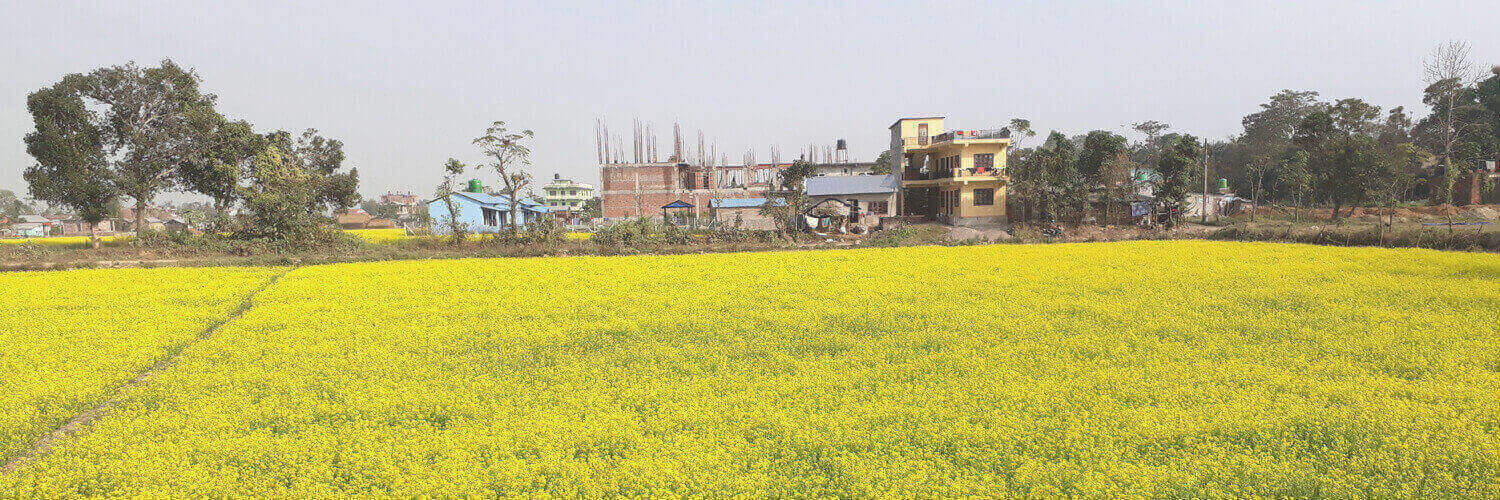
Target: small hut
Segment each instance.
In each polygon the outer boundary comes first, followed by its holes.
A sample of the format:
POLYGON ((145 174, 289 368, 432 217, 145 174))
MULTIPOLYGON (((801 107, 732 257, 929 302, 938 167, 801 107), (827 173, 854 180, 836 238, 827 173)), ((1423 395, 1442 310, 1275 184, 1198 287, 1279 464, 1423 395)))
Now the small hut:
POLYGON ((664 222, 673 222, 681 224, 688 223, 693 216, 692 212, 694 205, 680 200, 676 200, 661 207, 662 213, 662 218, 664 222))

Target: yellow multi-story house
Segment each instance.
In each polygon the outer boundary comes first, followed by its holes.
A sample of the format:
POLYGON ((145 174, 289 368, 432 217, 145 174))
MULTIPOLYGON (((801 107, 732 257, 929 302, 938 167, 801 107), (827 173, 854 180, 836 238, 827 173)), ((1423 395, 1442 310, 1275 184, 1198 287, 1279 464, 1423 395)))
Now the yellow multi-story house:
POLYGON ((943 117, 900 118, 890 126, 892 170, 899 179, 898 206, 900 215, 965 226, 1004 226, 1006 222, 1006 158, 1011 142, 1008 129, 945 131, 943 117))

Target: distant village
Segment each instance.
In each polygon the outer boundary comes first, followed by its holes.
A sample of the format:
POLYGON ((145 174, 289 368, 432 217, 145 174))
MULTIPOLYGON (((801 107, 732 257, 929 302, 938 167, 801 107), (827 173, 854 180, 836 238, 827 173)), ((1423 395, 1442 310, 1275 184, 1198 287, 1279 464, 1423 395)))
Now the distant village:
MULTIPOLYGON (((821 233, 863 234, 894 224, 924 222, 975 228, 1006 228, 1029 215, 1031 204, 1012 201, 1014 182, 1006 170, 1012 144, 1011 128, 948 129, 944 116, 902 117, 889 126, 889 148, 875 161, 853 161, 844 138, 825 146, 809 145, 794 161, 783 161, 774 147, 769 162, 757 162, 751 152, 737 165, 700 143, 697 155, 689 154, 680 133, 675 130, 671 152, 658 152, 656 139, 638 125, 630 158, 602 126, 597 139, 600 188, 557 174, 522 199, 514 211, 503 192, 479 179, 469 179, 445 198, 427 199, 407 191, 393 191, 331 214, 341 229, 404 229, 411 234, 442 234, 447 226, 442 221, 457 221, 473 233, 501 233, 509 230, 513 212, 523 225, 546 220, 581 231, 628 220, 648 219, 660 222, 754 230, 779 230, 790 217, 796 229, 821 233), (792 191, 803 200, 790 214, 784 207, 792 191), (806 170, 788 186, 788 170, 799 164, 806 170)), ((1243 214, 1254 210, 1255 202, 1232 191, 1227 180, 1219 179, 1195 193, 1187 193, 1180 204, 1165 206, 1155 195, 1162 176, 1151 166, 1128 162, 1128 171, 1105 177, 1103 189, 1112 196, 1089 198, 1079 222, 1121 225, 1149 224, 1162 209, 1176 210, 1162 219, 1243 214)), ((74 214, 55 210, 0 218, 3 236, 14 238, 88 235, 90 225, 74 214)), ((141 219, 149 230, 200 233, 210 205, 203 203, 148 207, 141 219)), ((1480 204, 1479 188, 1500 178, 1494 160, 1480 162, 1471 175, 1457 184, 1452 203, 1456 205, 1480 204)), ((95 228, 98 234, 135 232, 136 211, 123 207, 95 228)))

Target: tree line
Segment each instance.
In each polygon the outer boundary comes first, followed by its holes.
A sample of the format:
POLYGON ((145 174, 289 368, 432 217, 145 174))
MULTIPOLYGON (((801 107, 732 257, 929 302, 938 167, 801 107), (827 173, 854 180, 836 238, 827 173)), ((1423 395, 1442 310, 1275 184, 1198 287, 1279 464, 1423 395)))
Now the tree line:
POLYGON ((311 128, 298 135, 280 130, 259 134, 248 121, 227 118, 215 109, 216 95, 202 92, 200 75, 165 59, 158 67, 142 67, 129 63, 66 76, 53 85, 31 93, 26 101, 36 129, 25 136, 26 150, 37 162, 23 172, 32 198, 75 211, 92 229, 127 203, 134 207, 134 225, 138 236, 146 231, 145 214, 155 199, 167 192, 197 192, 213 200, 214 215, 205 230, 240 237, 305 243, 328 232, 331 211, 358 204, 358 170, 343 168, 343 142, 324 137, 311 128))
MULTIPOLYGON (((1188 193, 1199 190, 1206 169, 1210 178, 1225 178, 1232 190, 1259 203, 1333 207, 1335 219, 1344 207, 1420 202, 1438 204, 1453 201, 1455 181, 1477 174, 1477 160, 1495 158, 1500 151, 1500 66, 1482 74, 1469 59, 1467 44, 1456 42, 1437 47, 1423 66, 1425 116, 1413 117, 1403 106, 1385 110, 1358 97, 1324 101, 1316 91, 1282 90, 1241 120, 1243 131, 1223 141, 1203 141, 1193 135, 1170 132, 1170 125, 1155 121, 1138 122, 1131 127, 1144 138, 1135 142, 1103 129, 1072 137, 1053 130, 1038 146, 1024 147, 1025 140, 1036 135, 1027 119, 1015 119, 1009 124, 1014 142, 1008 167, 1014 206, 1028 223, 1062 221, 1080 223, 1089 217, 1091 206, 1122 204, 1144 183, 1155 189, 1154 210, 1165 210, 1181 204, 1188 193)), ((1500 186, 1488 185, 1487 203, 1500 198, 1500 186)))

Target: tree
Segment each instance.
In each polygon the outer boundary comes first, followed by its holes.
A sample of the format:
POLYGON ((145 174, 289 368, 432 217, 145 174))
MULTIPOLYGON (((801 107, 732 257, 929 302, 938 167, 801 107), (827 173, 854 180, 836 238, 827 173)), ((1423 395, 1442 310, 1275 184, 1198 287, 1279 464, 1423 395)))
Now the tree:
POLYGON ((1289 150, 1279 161, 1276 165, 1275 172, 1276 185, 1282 193, 1284 199, 1290 199, 1294 206, 1302 206, 1312 188, 1312 176, 1309 170, 1309 157, 1305 151, 1297 150, 1289 150))
POLYGON ((1270 97, 1267 102, 1260 105, 1261 110, 1242 119, 1243 133, 1240 139, 1250 146, 1252 155, 1275 155, 1286 149, 1294 133, 1308 114, 1327 109, 1327 104, 1318 101, 1318 92, 1310 91, 1294 91, 1285 89, 1270 97))
POLYGON ((1190 168, 1195 165, 1202 154, 1202 147, 1197 138, 1191 135, 1183 135, 1169 148, 1163 154, 1157 169, 1162 178, 1162 183, 1156 193, 1159 202, 1175 204, 1180 205, 1184 200, 1188 191, 1189 175, 1190 168))
POLYGON ((212 199, 214 211, 222 215, 231 207, 236 199, 239 185, 249 167, 257 156, 268 144, 267 138, 254 132, 251 125, 245 121, 230 121, 217 113, 206 112, 192 118, 192 129, 199 145, 180 166, 181 179, 189 190, 205 195, 212 199))
MULTIPOLYGON (((82 108, 77 113, 53 114, 53 118, 68 118, 72 123, 58 126, 92 136, 92 140, 71 144, 82 148, 74 154, 95 158, 88 162, 101 164, 110 175, 91 174, 90 182, 111 184, 109 188, 98 187, 101 196, 109 190, 134 199, 137 234, 144 230, 145 209, 156 195, 173 187, 177 182, 178 167, 188 160, 197 147, 196 137, 192 132, 192 120, 212 112, 215 96, 199 92, 199 75, 166 59, 157 68, 141 68, 132 63, 100 69, 86 75, 71 74, 49 91, 59 95, 43 103, 64 103, 82 108)), ((79 187, 80 183, 70 182, 57 185, 79 187)), ((34 115, 48 110, 33 110, 34 115)))
POLYGON ((1409 143, 1413 141, 1412 134, 1413 123, 1401 105, 1390 110, 1385 121, 1380 127, 1377 139, 1383 147, 1392 147, 1404 143, 1409 143))
POLYGON ((1009 123, 1009 127, 1011 131, 1012 149, 1020 149, 1025 140, 1035 136, 1036 132, 1032 128, 1031 122, 1027 119, 1019 118, 1012 118, 1009 123))
POLYGON ((513 233, 519 233, 520 192, 531 184, 531 176, 523 169, 530 164, 530 148, 523 143, 534 136, 532 130, 523 130, 519 132, 509 132, 504 121, 494 121, 485 134, 472 142, 481 148, 484 154, 493 160, 489 165, 500 177, 504 193, 509 199, 511 228, 513 233))
POLYGON ((777 173, 780 189, 768 193, 766 202, 760 209, 760 213, 773 219, 781 221, 788 232, 795 232, 796 227, 795 216, 800 215, 810 202, 804 192, 804 180, 815 172, 815 164, 805 159, 794 160, 792 164, 777 173))
POLYGON ((1127 141, 1123 136, 1102 130, 1095 130, 1088 133, 1083 140, 1083 145, 1078 156, 1078 171, 1091 186, 1096 186, 1103 182, 1105 166, 1119 155, 1125 152, 1127 141))
POLYGON ((1081 219, 1088 189, 1078 172, 1078 152, 1072 140, 1054 130, 1041 145, 1020 155, 1009 170, 1010 181, 1017 194, 1027 206, 1026 219, 1046 220, 1051 222, 1059 219, 1077 221, 1081 219))
POLYGON ((872 168, 872 173, 882 175, 889 174, 892 172, 891 163, 891 155, 890 150, 884 150, 877 158, 875 164, 872 168))
POLYGON ((114 180, 115 172, 110 169, 104 150, 105 133, 95 124, 95 119, 85 100, 85 91, 90 82, 88 76, 76 74, 66 77, 56 85, 36 91, 28 96, 28 109, 34 118, 35 130, 25 136, 27 151, 38 162, 24 171, 23 176, 28 183, 31 198, 49 203, 61 205, 78 213, 79 217, 90 225, 90 241, 92 246, 99 246, 93 228, 109 215, 118 193, 114 180))
POLYGON ((1132 129, 1145 135, 1146 139, 1139 151, 1143 156, 1140 160, 1143 164, 1153 165, 1158 164, 1163 147, 1162 133, 1171 127, 1167 124, 1151 120, 1132 124, 1132 129))
POLYGON ((802 190, 805 179, 812 176, 816 170, 815 165, 812 161, 804 160, 796 160, 786 168, 779 171, 777 175, 782 190, 793 190, 798 191, 802 190))
POLYGON ((1493 140, 1489 149, 1492 154, 1500 153, 1500 66, 1494 66, 1492 70, 1492 76, 1480 82, 1476 87, 1476 97, 1479 105, 1485 110, 1486 128, 1493 140))
POLYGON ((266 142, 283 153, 285 161, 304 170, 313 193, 306 210, 319 214, 345 209, 358 204, 361 198, 358 192, 358 171, 355 167, 346 172, 340 172, 345 157, 341 141, 321 136, 316 129, 308 128, 294 142, 290 133, 285 131, 276 131, 265 136, 266 142))
POLYGON ((1329 111, 1335 129, 1341 131, 1346 138, 1357 136, 1376 136, 1382 125, 1376 121, 1380 115, 1380 107, 1371 105, 1360 99, 1354 98, 1345 98, 1336 102, 1329 111))
POLYGON ((1424 82, 1429 85, 1424 91, 1423 103, 1432 108, 1431 122, 1437 129, 1437 146, 1434 150, 1440 153, 1444 167, 1444 186, 1440 191, 1444 200, 1451 199, 1452 181, 1452 154, 1459 131, 1459 115, 1460 99, 1465 89, 1464 80, 1474 72, 1473 64, 1469 58, 1469 47, 1466 42, 1450 41, 1435 48, 1428 60, 1424 61, 1424 82))
POLYGON ((595 196, 584 201, 580 209, 583 216, 592 219, 597 219, 602 217, 602 198, 595 196))
POLYGON ((241 229, 247 236, 286 242, 302 246, 308 245, 320 235, 319 231, 324 228, 323 219, 306 208, 315 204, 317 195, 312 176, 306 169, 289 160, 278 147, 266 147, 256 156, 251 169, 249 185, 240 188, 238 195, 243 201, 247 226, 241 229))
POLYGON ((23 214, 33 213, 36 210, 28 204, 12 191, 5 189, 0 189, 0 214, 8 218, 13 218, 23 214))
POLYGON ((444 165, 445 174, 441 183, 438 187, 437 193, 438 198, 443 199, 447 210, 446 220, 441 221, 449 226, 452 243, 456 245, 461 244, 465 238, 468 226, 456 217, 457 207, 451 196, 455 191, 453 187, 453 181, 465 171, 467 166, 458 160, 450 157, 444 165))

